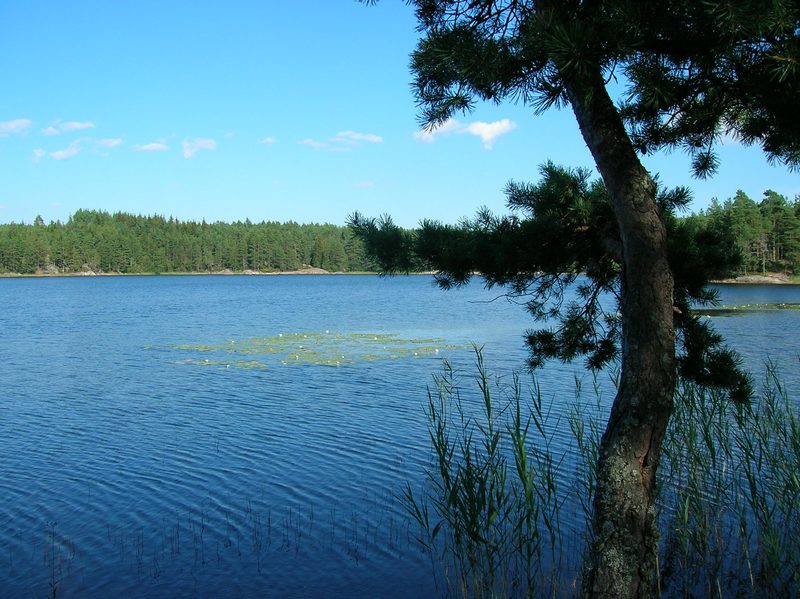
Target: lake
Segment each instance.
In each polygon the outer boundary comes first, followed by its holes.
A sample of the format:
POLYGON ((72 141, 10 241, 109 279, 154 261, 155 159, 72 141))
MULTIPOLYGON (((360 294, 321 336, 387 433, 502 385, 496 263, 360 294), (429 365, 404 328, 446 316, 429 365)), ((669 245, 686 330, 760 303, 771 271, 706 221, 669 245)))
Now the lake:
MULTIPOLYGON (((471 344, 482 344, 488 367, 504 378, 525 365, 522 332, 533 324, 523 308, 476 284, 447 293, 439 290, 428 275, 384 279, 372 276, 185 276, 0 279, 0 378, 2 382, 0 440, 5 449, 0 460, 0 596, 19 597, 139 597, 426 597, 436 595, 430 561, 414 542, 415 529, 395 499, 407 481, 420 486, 431 454, 423 410, 428 385, 446 357, 470 380, 475 356, 471 344)), ((759 377, 767 355, 776 361, 791 389, 800 381, 800 311, 776 311, 715 317, 713 321, 759 377)), ((722 286, 723 303, 800 303, 800 288, 788 286, 722 286)), ((581 367, 550 364, 538 375, 543 393, 557 405, 567 405, 581 367)), ((569 444, 568 430, 558 437, 569 444)))

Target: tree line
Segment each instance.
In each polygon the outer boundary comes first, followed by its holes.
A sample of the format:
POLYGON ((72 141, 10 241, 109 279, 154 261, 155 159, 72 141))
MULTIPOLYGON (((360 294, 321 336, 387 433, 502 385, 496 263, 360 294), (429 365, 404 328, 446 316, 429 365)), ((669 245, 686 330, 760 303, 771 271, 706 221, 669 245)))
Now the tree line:
POLYGON ((161 216, 146 216, 90 210, 78 210, 64 223, 57 221, 46 224, 39 215, 32 224, 0 224, 0 272, 26 274, 92 271, 107 273, 147 273, 245 271, 275 272, 297 270, 311 266, 333 272, 375 271, 375 266, 365 255, 361 241, 355 238, 348 228, 327 224, 308 224, 268 222, 252 223, 248 220, 234 223, 181 221, 161 216))
POLYGON ((721 203, 715 198, 707 210, 691 217, 734 240, 741 257, 741 264, 736 274, 746 274, 770 272, 800 273, 800 195, 791 202, 784 196, 770 190, 764 191, 761 202, 756 202, 740 190, 732 198, 721 203))
MULTIPOLYGON (((159 216, 146 216, 79 209, 65 224, 57 221, 46 224, 40 216, 30 225, 13 223, 0 225, 0 272, 24 274, 91 271, 109 273, 146 273, 244 271, 276 272, 296 270, 311 266, 334 272, 374 271, 378 267, 365 253, 362 241, 353 235, 350 228, 327 224, 308 224, 268 222, 200 223, 159 216)), ((732 241, 741 256, 740 267, 726 274, 730 276, 769 272, 800 273, 800 196, 792 201, 768 189, 759 203, 741 191, 723 202, 713 199, 709 208, 683 218, 732 241)))

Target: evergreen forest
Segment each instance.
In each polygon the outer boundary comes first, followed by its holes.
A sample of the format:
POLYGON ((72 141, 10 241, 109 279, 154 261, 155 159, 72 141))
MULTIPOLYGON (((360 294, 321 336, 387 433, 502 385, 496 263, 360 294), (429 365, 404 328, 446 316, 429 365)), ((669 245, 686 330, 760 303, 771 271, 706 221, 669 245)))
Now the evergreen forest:
MULTIPOLYGON (((361 241, 346 227, 327 224, 309 224, 266 222, 210 223, 178 220, 161 216, 143 216, 92 210, 78 210, 66 223, 54 222, 47 224, 38 216, 32 224, 0 224, 0 273, 31 274, 52 274, 93 271, 99 273, 200 273, 230 271, 284 272, 313 267, 332 272, 374 271, 378 269, 365 253, 361 241)), ((740 267, 731 276, 776 272, 800 275, 800 195, 792 201, 769 189, 758 202, 741 191, 723 202, 713 199, 708 209, 684 218, 733 240, 741 255, 740 267)))
POLYGON ((789 202, 786 197, 771 190, 766 190, 760 202, 754 201, 741 191, 737 192, 734 197, 722 203, 714 199, 707 210, 690 217, 704 222, 710 229, 718 231, 733 239, 741 255, 741 264, 737 273, 730 273, 744 275, 771 272, 780 272, 796 275, 800 274, 800 196, 796 196, 793 202, 789 202))
POLYGON ((84 272, 133 274, 138 273, 207 273, 231 271, 285 272, 314 267, 333 272, 348 272, 376 270, 365 254, 361 242, 353 236, 348 228, 334 225, 263 222, 255 224, 249 221, 230 223, 185 222, 160 216, 145 216, 89 210, 77 210, 66 223, 54 222, 46 225, 40 216, 31 224, 0 224, 0 273, 45 274, 84 272))

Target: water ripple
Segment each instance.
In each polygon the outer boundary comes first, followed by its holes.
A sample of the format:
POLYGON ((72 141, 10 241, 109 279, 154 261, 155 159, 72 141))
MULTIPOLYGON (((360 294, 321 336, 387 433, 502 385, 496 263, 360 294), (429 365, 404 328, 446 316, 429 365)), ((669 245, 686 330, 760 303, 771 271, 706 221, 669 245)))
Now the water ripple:
MULTIPOLYGON (((488 295, 475 285, 461 293, 441 294, 426 277, 385 281, 372 278, 130 278, 94 280, 0 280, 2 346, 0 352, 1 407, 0 440, 8 449, 0 459, 0 596, 48 596, 57 588, 59 597, 238 596, 422 597, 434 595, 429 563, 414 542, 415 531, 396 499, 405 482, 421 486, 431 455, 422 407, 432 376, 445 356, 463 373, 463 386, 473 386, 471 340, 484 344, 488 364, 507 382, 526 357, 520 334, 531 324, 521 308, 500 302, 481 303, 488 295), (297 333, 311 336, 314 351, 303 364, 284 364, 270 353, 279 339, 297 333), (336 368, 325 365, 335 346, 347 359, 336 368), (196 363, 206 350, 214 365, 175 363, 188 357, 196 363), (225 342, 242 349, 238 355, 223 348, 225 342)), ((565 414, 579 367, 554 366, 540 375, 545 400, 562 419, 551 431, 553 447, 568 452, 572 442, 565 414)), ((797 327, 794 320, 752 342, 780 346, 772 337, 797 327)), ((558 476, 561 485, 574 484, 575 467, 568 467, 558 476)), ((729 322, 725 334, 735 335, 735 323, 729 322)))

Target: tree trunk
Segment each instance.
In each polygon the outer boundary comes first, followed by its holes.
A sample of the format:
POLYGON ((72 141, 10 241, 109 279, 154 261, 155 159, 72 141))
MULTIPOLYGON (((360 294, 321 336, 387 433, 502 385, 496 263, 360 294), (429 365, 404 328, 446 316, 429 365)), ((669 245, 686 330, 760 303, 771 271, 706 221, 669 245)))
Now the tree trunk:
POLYGON ((638 159, 618 113, 607 93, 601 74, 599 68, 592 76, 566 79, 567 92, 581 131, 608 189, 622 240, 623 258, 621 278, 622 350, 620 385, 601 444, 593 519, 592 557, 583 584, 585 596, 594 597, 646 597, 656 594, 658 571, 658 533, 654 506, 656 473, 664 434, 671 414, 675 379, 675 336, 673 322, 673 278, 668 262, 665 227, 655 200, 655 184, 638 159))

